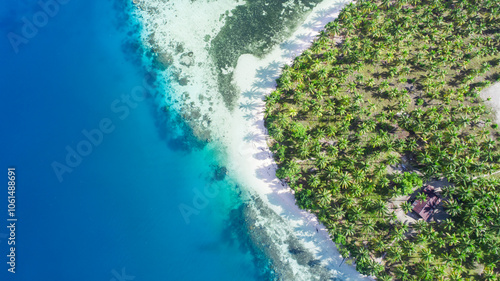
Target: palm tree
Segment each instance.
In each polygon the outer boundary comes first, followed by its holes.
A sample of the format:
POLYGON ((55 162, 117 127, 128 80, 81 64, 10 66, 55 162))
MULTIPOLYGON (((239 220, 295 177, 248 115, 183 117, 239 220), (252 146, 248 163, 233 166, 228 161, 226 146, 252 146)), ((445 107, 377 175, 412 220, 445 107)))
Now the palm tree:
POLYGON ((397 266, 396 277, 402 280, 409 280, 410 276, 411 276, 406 265, 405 264, 401 264, 397 266))
POLYGON ((339 174, 338 178, 338 182, 339 184, 342 188, 346 188, 350 186, 352 183, 352 177, 349 172, 345 171, 344 172, 339 174))
POLYGON ((427 195, 423 192, 421 192, 417 195, 416 200, 417 200, 421 202, 423 202, 427 200, 427 195))
POLYGON ((412 204, 408 202, 403 202, 401 205, 401 207, 404 212, 405 213, 409 213, 412 209, 412 204))
POLYGON ((452 217, 456 217, 462 212, 462 208, 461 206, 456 200, 450 199, 445 203, 446 212, 452 217))
POLYGON ((332 198, 331 192, 329 190, 325 189, 323 189, 320 193, 319 200, 319 204, 326 207, 330 205, 332 198))
POLYGON ((388 212, 388 208, 385 202, 379 199, 380 200, 375 200, 374 205, 374 209, 376 213, 380 216, 381 216, 387 213, 388 212))
POLYGON ((417 266, 417 275, 419 278, 419 280, 434 280, 435 276, 436 277, 432 269, 429 265, 428 263, 424 262, 423 263, 419 263, 417 266))
POLYGON ((406 238, 404 230, 398 230, 394 235, 394 241, 402 241, 406 238))
POLYGON ((331 215, 334 219, 338 220, 342 220, 345 215, 346 212, 343 210, 342 206, 337 206, 332 209, 332 215, 331 215))
POLYGON ((448 244, 451 246, 457 245, 459 242, 459 240, 455 233, 452 234, 446 233, 447 237, 446 239, 448 240, 448 244))
POLYGON ((368 218, 363 225, 363 232, 364 232, 371 235, 375 229, 375 220, 371 218, 368 218))
POLYGON ((327 30, 333 34, 331 35, 339 35, 341 30, 340 25, 337 21, 332 21, 325 26, 327 30))
POLYGON ((444 230, 449 231, 447 232, 451 232, 454 228, 455 230, 455 222, 449 218, 445 219, 445 220, 442 225, 444 230))
POLYGON ((351 223, 348 223, 345 229, 344 230, 345 236, 347 237, 352 236, 356 233, 355 228, 355 224, 351 223))
POLYGON ((391 155, 388 155, 387 160, 387 164, 392 166, 393 165, 399 164, 400 160, 399 157, 393 154, 389 154, 391 155))
POLYGON ((349 142, 348 140, 344 138, 340 138, 338 141, 337 146, 338 144, 339 149, 343 150, 348 148, 349 142))
POLYGON ((308 183, 309 185, 314 188, 318 187, 321 183, 321 181, 318 175, 316 174, 315 174, 310 177, 309 176, 308 183))
POLYGON ((430 249, 426 248, 425 248, 421 250, 420 255, 421 260, 425 262, 425 263, 429 263, 433 261, 434 260, 434 256, 430 249))
POLYGON ((384 273, 383 275, 378 275, 377 278, 378 280, 385 281, 389 281, 393 280, 393 277, 389 275, 384 273))

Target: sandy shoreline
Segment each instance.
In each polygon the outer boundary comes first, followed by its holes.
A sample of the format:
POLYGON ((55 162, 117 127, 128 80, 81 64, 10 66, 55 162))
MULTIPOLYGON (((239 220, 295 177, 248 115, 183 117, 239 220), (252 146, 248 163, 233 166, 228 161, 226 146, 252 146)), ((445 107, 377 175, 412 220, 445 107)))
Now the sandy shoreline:
POLYGON ((253 196, 258 196, 259 200, 250 200, 249 213, 253 214, 251 227, 258 226, 260 233, 254 233, 256 239, 266 239, 260 246, 273 248, 270 257, 275 265, 281 265, 287 276, 284 280, 320 280, 315 271, 317 267, 303 262, 298 255, 289 252, 296 240, 326 268, 330 270, 336 278, 343 280, 366 280, 371 279, 358 273, 354 267, 344 263, 339 267, 343 259, 338 252, 325 227, 319 223, 314 215, 298 208, 292 190, 280 182, 275 175, 276 165, 267 145, 268 138, 263 119, 264 97, 276 88, 275 80, 279 77, 281 68, 286 64, 291 64, 294 58, 308 48, 318 33, 329 22, 335 19, 346 2, 341 0, 326 0, 317 5, 291 37, 282 43, 261 59, 249 54, 240 56, 233 74, 233 82, 241 92, 236 109, 230 112, 222 101, 214 76, 214 65, 208 52, 209 42, 205 40, 207 34, 211 39, 219 32, 225 21, 220 15, 240 4, 229 0, 219 1, 215 6, 210 2, 167 2, 152 0, 140 0, 138 15, 144 26, 143 40, 160 56, 168 60, 169 68, 164 74, 167 80, 172 77, 186 78, 187 83, 172 83, 172 92, 166 98, 165 103, 181 112, 189 113, 192 125, 199 131, 209 130, 213 141, 210 146, 221 151, 219 162, 227 166, 229 176, 253 196), (201 17, 196 17, 194 11, 205 11, 201 17), (195 25, 186 25, 186 21, 196 23, 195 25), (186 54, 193 57, 186 61, 186 54), (268 213, 273 210, 278 216, 268 213), (178 46, 182 46, 182 51, 178 51, 178 46))
POLYGON ((235 113, 231 124, 232 132, 228 140, 231 172, 235 173, 237 178, 246 184, 270 205, 272 209, 287 220, 294 231, 307 248, 330 269, 336 271, 338 276, 346 280, 354 280, 371 279, 358 273, 354 267, 345 264, 339 267, 343 259, 338 252, 325 227, 317 221, 316 216, 297 207, 293 191, 275 176, 277 166, 267 145, 268 136, 264 124, 264 97, 276 88, 275 79, 279 77, 282 66, 286 64, 292 64, 293 58, 308 48, 321 29, 329 22, 335 19, 344 3, 337 1, 326 0, 317 6, 291 38, 281 44, 263 59, 259 59, 251 55, 243 55, 239 58, 234 77, 235 82, 241 91, 241 96, 239 100, 239 108, 235 113))

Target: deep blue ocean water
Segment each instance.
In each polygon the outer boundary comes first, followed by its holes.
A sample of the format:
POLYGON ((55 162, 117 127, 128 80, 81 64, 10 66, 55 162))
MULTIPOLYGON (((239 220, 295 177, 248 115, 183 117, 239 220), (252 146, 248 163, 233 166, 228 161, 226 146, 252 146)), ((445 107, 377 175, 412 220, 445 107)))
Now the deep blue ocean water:
POLYGON ((143 68, 133 43, 136 30, 131 29, 124 1, 66 1, 45 22, 37 0, 23 1, 3 1, 0 5, 0 92, 0 132, 1 136, 0 175, 4 175, 0 190, 0 280, 53 281, 142 280, 258 280, 262 278, 254 258, 241 241, 246 238, 229 234, 230 212, 240 204, 236 187, 226 180, 214 181, 214 169, 217 165, 211 151, 200 146, 190 150, 189 131, 174 139, 169 128, 183 126, 171 120, 164 120, 151 92, 145 100, 126 100, 133 90, 150 80, 143 68), (16 218, 16 274, 9 273, 7 262, 7 167, 16 167, 16 218), (190 216, 187 224, 179 209, 180 203, 191 207, 197 191, 203 192, 207 188, 219 191, 215 197, 199 201, 197 213, 190 216), (24 18, 43 26, 23 42, 16 41, 17 53, 10 41, 21 39, 8 36, 9 31, 23 37, 24 18), (96 134, 93 145, 82 132, 100 130, 103 122, 108 133, 96 134), (84 157, 66 159, 67 153, 79 147, 84 157), (53 162, 58 162, 61 175, 60 180, 54 171, 53 162))

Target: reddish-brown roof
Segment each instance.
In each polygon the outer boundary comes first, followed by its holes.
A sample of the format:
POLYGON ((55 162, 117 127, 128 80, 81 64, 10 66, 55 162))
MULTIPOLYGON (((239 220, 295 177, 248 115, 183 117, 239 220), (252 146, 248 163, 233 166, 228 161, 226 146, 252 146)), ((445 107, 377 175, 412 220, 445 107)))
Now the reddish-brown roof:
POLYGON ((426 195, 427 199, 423 201, 416 199, 412 205, 413 207, 413 211, 417 213, 422 218, 427 221, 433 213, 438 204, 442 201, 441 200, 434 191, 434 188, 431 186, 426 186, 423 191, 426 195))

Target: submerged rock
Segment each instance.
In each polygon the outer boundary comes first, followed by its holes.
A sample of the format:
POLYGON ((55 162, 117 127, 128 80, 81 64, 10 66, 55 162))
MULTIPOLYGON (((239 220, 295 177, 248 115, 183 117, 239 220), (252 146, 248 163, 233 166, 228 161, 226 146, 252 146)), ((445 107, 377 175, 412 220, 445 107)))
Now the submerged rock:
POLYGON ((193 65, 194 63, 193 52, 189 52, 181 55, 179 62, 182 65, 189 67, 193 65))
POLYGON ((190 80, 186 77, 182 77, 184 78, 180 78, 179 81, 178 79, 179 85, 184 86, 188 85, 189 81, 190 80))
POLYGON ((215 171, 214 176, 215 180, 219 181, 224 180, 226 175, 227 175, 227 168, 223 166, 221 167, 217 167, 215 171))
POLYGON ((155 66, 159 68, 160 70, 164 70, 168 68, 173 63, 174 59, 172 55, 170 53, 166 52, 158 52, 155 61, 155 66))
POLYGON ((251 200, 243 206, 243 213, 245 224, 251 242, 250 244, 254 251, 263 253, 269 260, 278 280, 298 280, 319 281, 336 280, 335 276, 305 247, 294 234, 292 230, 287 227, 287 222, 267 206, 259 197, 253 196, 251 200))

